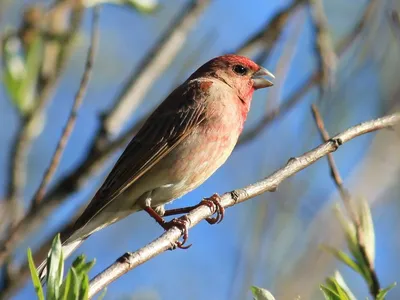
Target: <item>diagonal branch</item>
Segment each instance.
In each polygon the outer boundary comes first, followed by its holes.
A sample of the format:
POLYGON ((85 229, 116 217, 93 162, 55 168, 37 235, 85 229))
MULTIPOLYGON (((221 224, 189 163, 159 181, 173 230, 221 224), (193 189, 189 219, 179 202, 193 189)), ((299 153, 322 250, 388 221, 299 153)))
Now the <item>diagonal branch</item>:
POLYGON ((315 31, 315 50, 317 54, 318 59, 318 63, 321 75, 321 82, 320 80, 321 91, 333 84, 334 79, 334 75, 337 65, 337 57, 333 45, 329 31, 328 25, 328 21, 324 11, 322 0, 309 0, 310 7, 311 11, 312 20, 314 25, 315 31))
MULTIPOLYGON (((221 196, 221 205, 226 208, 248 200, 261 194, 268 191, 275 191, 281 182, 312 164, 326 155, 335 151, 344 143, 361 135, 381 129, 391 127, 400 122, 400 112, 374 120, 365 122, 350 128, 334 137, 328 141, 298 157, 291 158, 284 167, 276 171, 265 179, 243 188, 226 193, 221 196)), ((173 248, 182 233, 178 228, 173 227, 147 245, 133 253, 127 252, 106 269, 92 279, 90 285, 89 298, 91 298, 105 287, 129 271, 153 258, 169 249, 173 248)), ((211 216, 213 213, 209 207, 204 206, 200 206, 185 216, 189 223, 190 228, 194 226, 206 218, 211 216)))
MULTIPOLYGON (((380 290, 380 285, 379 280, 374 267, 374 263, 372 259, 368 254, 365 243, 365 237, 364 232, 361 225, 360 219, 353 205, 351 196, 347 189, 345 188, 337 166, 334 160, 332 152, 327 156, 332 178, 336 186, 339 191, 341 198, 353 224, 356 231, 356 235, 361 255, 362 253, 363 258, 367 265, 372 284, 369 286, 371 295, 376 299, 380 290)), ((329 134, 326 129, 321 115, 318 109, 315 105, 312 105, 312 112, 317 126, 323 141, 326 142, 330 140, 329 134)))
POLYGON ((64 150, 75 125, 78 112, 83 102, 91 75, 94 62, 95 54, 97 49, 99 37, 98 19, 99 17, 99 7, 94 7, 92 27, 91 39, 83 75, 80 84, 80 86, 76 94, 71 111, 64 129, 60 138, 54 154, 37 191, 33 198, 32 203, 33 207, 37 206, 43 198, 47 188, 54 174, 57 169, 64 150))
POLYGON ((306 2, 306 0, 294 0, 291 4, 277 13, 270 21, 266 23, 263 29, 256 33, 252 36, 240 46, 238 48, 236 51, 237 54, 246 56, 250 56, 258 49, 263 49, 263 57, 268 57, 273 47, 280 36, 290 17, 298 8, 298 7, 306 2))

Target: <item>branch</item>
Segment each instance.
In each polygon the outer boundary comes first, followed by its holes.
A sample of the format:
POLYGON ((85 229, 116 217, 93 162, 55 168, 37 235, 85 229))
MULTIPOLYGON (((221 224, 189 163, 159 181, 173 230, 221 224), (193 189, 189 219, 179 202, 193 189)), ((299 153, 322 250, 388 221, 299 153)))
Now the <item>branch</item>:
MULTIPOLYGON (((291 96, 283 101, 281 106, 271 111, 263 117, 255 127, 248 130, 242 135, 238 145, 241 145, 251 141, 271 123, 277 119, 283 116, 287 113, 299 103, 307 93, 315 84, 320 82, 322 73, 318 69, 306 79, 295 92, 293 92, 291 96)), ((371 0, 364 12, 364 13, 359 22, 351 32, 340 42, 335 50, 339 57, 344 54, 363 29, 367 21, 375 10, 379 0, 371 0)))
POLYGON ((154 83, 163 73, 178 53, 183 46, 189 33, 192 29, 203 12, 210 2, 210 0, 191 0, 182 10, 171 25, 141 63, 132 73, 126 83, 112 108, 103 116, 102 129, 102 133, 108 136, 118 134, 123 126, 141 102, 154 83))
POLYGON ((315 30, 315 50, 317 54, 318 59, 319 71, 321 74, 321 79, 320 83, 322 91, 333 84, 334 76, 335 71, 337 66, 337 57, 333 45, 329 31, 327 19, 323 7, 322 0, 309 0, 312 18, 315 30))
POLYGON ((238 55, 249 56, 259 48, 263 48, 264 53, 263 57, 267 57, 281 34, 288 21, 290 16, 295 12, 299 6, 306 2, 306 0, 295 0, 289 5, 280 11, 268 22, 266 24, 263 29, 256 33, 246 41, 235 51, 238 55))
POLYGON ((32 203, 33 207, 35 207, 40 203, 43 198, 47 188, 58 166, 64 150, 75 125, 78 113, 86 93, 94 62, 95 54, 97 49, 99 37, 98 19, 99 17, 99 7, 95 7, 93 14, 91 38, 90 44, 85 65, 84 72, 81 79, 80 86, 76 94, 72 108, 68 119, 49 166, 35 195, 33 198, 32 203))
MULTIPOLYGON (((376 299, 380 290, 380 284, 376 272, 374 268, 374 263, 372 259, 368 254, 365 243, 365 237, 364 232, 361 225, 360 219, 353 205, 351 196, 347 189, 344 187, 343 182, 338 169, 334 160, 332 153, 329 153, 327 157, 329 166, 331 173, 332 178, 339 192, 347 212, 348 213, 356 231, 356 235, 358 243, 359 248, 365 262, 366 262, 372 283, 369 287, 371 295, 376 299)), ((322 139, 325 143, 330 140, 329 134, 325 128, 324 122, 318 109, 315 105, 312 105, 312 111, 314 118, 322 139)))
MULTIPOLYGON (((281 182, 312 164, 326 155, 337 150, 343 144, 358 136, 381 129, 390 127, 400 122, 400 112, 377 119, 362 123, 350 128, 334 137, 325 143, 298 157, 290 159, 286 165, 263 180, 243 188, 232 191, 221 196, 221 205, 226 208, 248 200, 268 191, 275 191, 281 182)), ((182 234, 178 228, 173 227, 147 245, 133 253, 127 252, 106 269, 92 279, 90 285, 89 298, 91 298, 105 287, 129 271, 153 258, 169 249, 173 248, 176 242, 182 234)), ((205 206, 200 206, 185 216, 189 223, 189 228, 193 227, 201 221, 213 214, 210 208, 205 206)))

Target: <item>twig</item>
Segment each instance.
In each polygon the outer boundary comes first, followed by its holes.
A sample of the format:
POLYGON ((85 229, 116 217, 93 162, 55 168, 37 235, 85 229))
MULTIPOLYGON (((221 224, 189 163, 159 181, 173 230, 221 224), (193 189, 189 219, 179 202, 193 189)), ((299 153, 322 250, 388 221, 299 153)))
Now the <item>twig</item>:
MULTIPOLYGON (((283 101, 281 106, 271 111, 263 117, 255 127, 248 130, 244 133, 239 141, 240 146, 252 140, 273 121, 291 111, 291 110, 303 97, 316 83, 320 82, 321 74, 320 70, 317 70, 306 79, 299 89, 292 93, 289 99, 283 101)), ((364 27, 367 21, 371 16, 380 0, 371 0, 364 12, 364 13, 359 22, 355 27, 338 45, 336 49, 336 52, 339 57, 350 47, 352 43, 357 37, 364 27)))
MULTIPOLYGON (((365 122, 350 128, 334 137, 328 141, 298 157, 290 159, 284 167, 276 171, 265 179, 246 187, 229 192, 221 196, 221 205, 226 208, 248 200, 261 194, 268 191, 275 191, 281 182, 312 164, 326 155, 337 150, 342 144, 354 138, 367 133, 381 129, 390 127, 400 122, 400 112, 374 120, 365 122)), ((133 253, 127 252, 106 269, 92 279, 90 283, 89 298, 91 298, 109 284, 129 271, 171 248, 172 248, 181 235, 181 231, 177 228, 173 227, 147 245, 133 253)), ((189 223, 189 227, 193 227, 199 222, 212 215, 213 211, 209 208, 205 206, 200 206, 185 216, 189 223)))
POLYGON ((257 49, 262 48, 264 52, 263 57, 267 57, 281 34, 288 21, 290 16, 296 11, 298 7, 306 2, 306 0, 295 0, 289 5, 280 11, 268 22, 266 24, 263 29, 256 33, 241 45, 235 52, 240 55, 251 56, 257 49))
POLYGON ((312 18, 315 30, 315 50, 317 54, 319 67, 321 75, 321 79, 320 83, 321 91, 332 85, 334 81, 334 75, 337 65, 337 57, 333 45, 329 31, 327 18, 324 12, 323 4, 321 0, 309 0, 312 18))
POLYGON ((112 136, 120 133, 122 127, 131 116, 154 83, 156 79, 160 77, 178 53, 183 46, 189 33, 194 26, 201 15, 210 2, 210 0, 191 0, 182 10, 171 25, 141 63, 132 73, 126 83, 118 97, 116 102, 110 110, 104 114, 101 132, 107 136, 112 136))
POLYGON ((91 39, 86 61, 84 72, 81 79, 80 86, 76 94, 72 108, 68 119, 49 166, 35 195, 31 204, 35 207, 40 203, 44 196, 46 189, 50 182, 58 166, 63 153, 76 122, 78 112, 80 108, 87 90, 88 85, 91 75, 98 43, 99 35, 98 21, 99 15, 99 7, 95 7, 93 13, 92 28, 91 39))
POLYGON ((389 23, 394 35, 398 42, 400 42, 400 19, 399 12, 394 10, 390 12, 389 21, 389 23))
MULTIPOLYGON (((344 204, 352 222, 354 225, 359 248, 365 262, 366 262, 372 283, 369 287, 371 295, 376 299, 380 290, 380 284, 376 272, 374 268, 374 263, 369 255, 368 255, 365 244, 365 238, 360 221, 360 219, 354 208, 352 201, 351 196, 347 189, 344 187, 343 182, 336 164, 333 157, 332 152, 327 155, 328 162, 330 169, 332 178, 336 186, 339 191, 341 198, 344 204)), ((312 105, 312 113, 319 131, 322 139, 324 142, 328 142, 330 139, 329 134, 325 128, 323 120, 321 115, 316 105, 312 105)))

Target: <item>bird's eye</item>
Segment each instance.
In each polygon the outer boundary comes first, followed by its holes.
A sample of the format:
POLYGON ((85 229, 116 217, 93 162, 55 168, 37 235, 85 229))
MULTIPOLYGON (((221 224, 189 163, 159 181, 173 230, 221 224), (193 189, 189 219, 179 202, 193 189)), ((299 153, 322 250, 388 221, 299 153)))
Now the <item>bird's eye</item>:
POLYGON ((247 68, 241 65, 236 65, 233 67, 233 71, 237 74, 241 76, 242 76, 246 75, 248 70, 247 69, 247 68))

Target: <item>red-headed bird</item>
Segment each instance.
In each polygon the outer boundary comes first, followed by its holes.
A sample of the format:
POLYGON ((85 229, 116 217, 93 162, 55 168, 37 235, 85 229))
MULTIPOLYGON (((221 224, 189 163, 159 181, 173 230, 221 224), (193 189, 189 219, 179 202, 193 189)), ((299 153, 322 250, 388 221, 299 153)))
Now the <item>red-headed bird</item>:
MULTIPOLYGON (((274 85, 262 76, 273 76, 269 71, 245 57, 236 55, 224 55, 210 60, 197 70, 168 96, 149 117, 140 130, 132 139, 104 182, 80 217, 73 226, 61 235, 64 258, 68 257, 85 239, 95 232, 137 211, 146 210, 164 229, 182 225, 181 221, 174 220, 168 223, 163 221, 164 205, 182 196, 196 188, 212 175, 228 158, 236 145, 249 111, 254 90, 274 85)), ((46 273, 46 260, 38 268, 42 280, 46 273)), ((218 204, 218 199, 211 199, 217 211, 222 215, 223 209, 218 204)), ((206 201, 201 204, 211 205, 206 201)), ((183 233, 186 225, 182 224, 183 233)))

